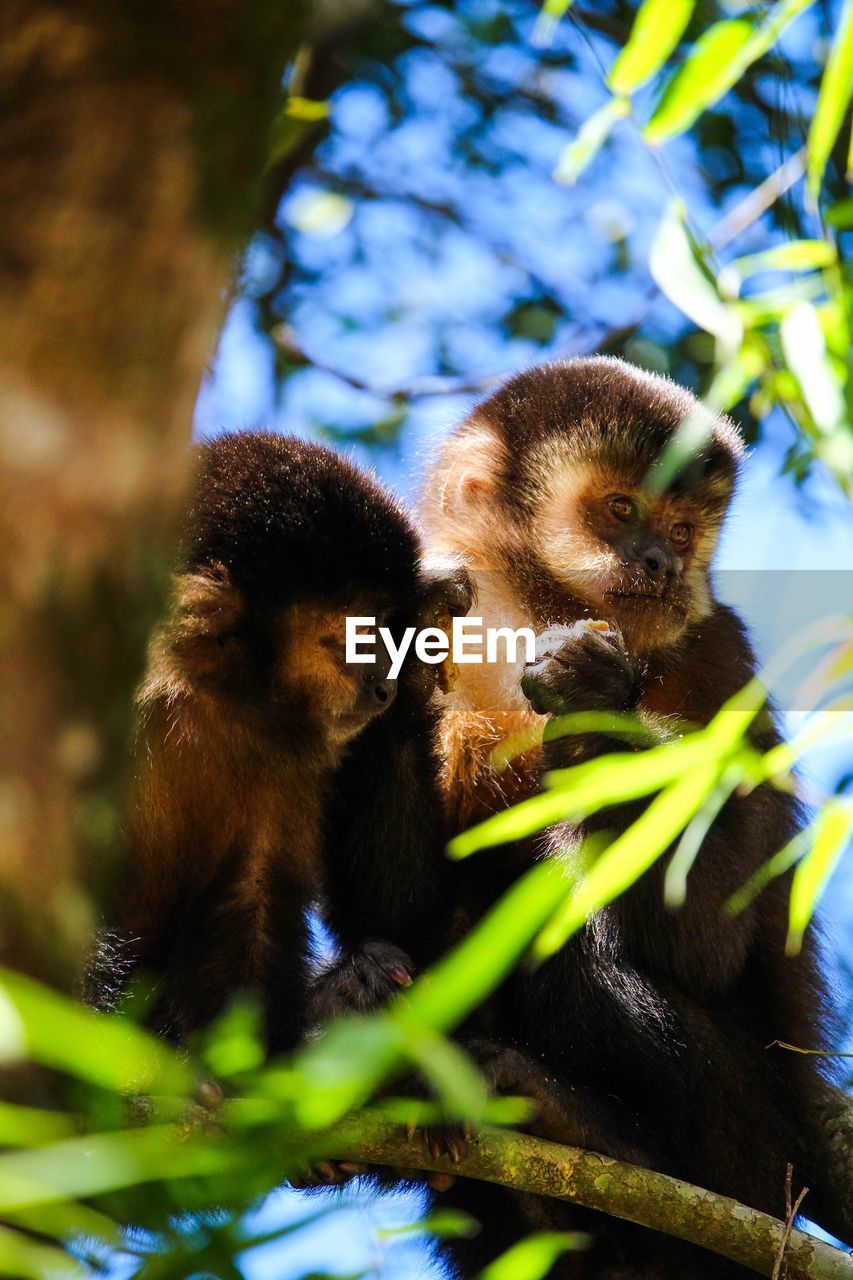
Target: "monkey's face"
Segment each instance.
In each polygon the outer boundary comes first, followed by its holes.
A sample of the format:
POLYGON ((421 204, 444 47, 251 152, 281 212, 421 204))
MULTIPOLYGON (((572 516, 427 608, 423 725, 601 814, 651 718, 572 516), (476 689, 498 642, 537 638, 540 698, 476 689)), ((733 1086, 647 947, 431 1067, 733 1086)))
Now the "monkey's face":
POLYGON ((375 599, 354 599, 333 604, 308 602, 297 604, 286 610, 281 620, 281 638, 274 677, 273 695, 304 720, 318 727, 330 744, 340 747, 390 706, 396 694, 396 681, 389 678, 390 659, 377 631, 375 647, 366 647, 362 652, 375 654, 376 662, 346 663, 346 617, 375 617, 377 628, 386 622, 387 602, 375 599))
POLYGON ((589 607, 590 612, 618 625, 630 649, 642 653, 672 645, 688 626, 706 616, 712 606, 708 573, 717 538, 718 524, 709 517, 698 497, 689 493, 651 497, 636 479, 575 468, 566 473, 563 484, 552 485, 538 514, 540 554, 549 572, 571 594, 589 607))

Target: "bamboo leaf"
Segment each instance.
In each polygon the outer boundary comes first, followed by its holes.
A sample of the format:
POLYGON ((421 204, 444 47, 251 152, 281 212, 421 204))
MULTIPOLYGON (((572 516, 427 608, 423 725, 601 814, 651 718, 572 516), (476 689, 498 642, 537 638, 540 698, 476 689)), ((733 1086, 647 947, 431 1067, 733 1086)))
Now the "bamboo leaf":
POLYGON ((814 200, 818 198, 826 165, 841 128, 853 91, 853 0, 847 0, 837 34, 832 46, 822 79, 817 103, 810 127, 807 142, 808 165, 807 170, 808 189, 814 200))
POLYGON ((762 271, 788 270, 793 271, 805 271, 833 265, 837 259, 837 253, 834 246, 823 240, 794 240, 766 251, 738 258, 725 269, 734 270, 743 279, 762 271))
POLYGON ((800 951, 803 935, 817 903, 836 864, 847 846, 853 833, 853 804, 839 800, 831 800, 824 805, 814 824, 814 839, 811 848, 798 864, 792 885, 789 909, 789 927, 786 951, 790 954, 796 954, 800 951))
POLYGON ((688 129, 703 111, 724 95, 737 80, 740 71, 732 71, 738 64, 738 58, 753 34, 753 25, 746 18, 718 22, 706 30, 696 43, 686 61, 667 86, 661 101, 644 130, 647 141, 655 145, 688 129))
POLYGON ((513 1245, 479 1274, 478 1280, 541 1280, 551 1269, 558 1258, 567 1252, 586 1248, 591 1242, 590 1237, 578 1232, 569 1233, 543 1232, 528 1237, 513 1245))
POLYGON ((689 22, 695 7, 695 0, 644 0, 636 15, 628 41, 616 59, 608 80, 609 87, 616 94, 625 95, 633 92, 657 73, 677 46, 689 22))
POLYGON ((688 235, 678 206, 672 205, 662 221, 651 250, 650 269, 653 278, 667 297, 698 326, 717 337, 726 350, 736 350, 742 336, 742 322, 736 309, 723 301, 712 282, 705 273, 688 235))
POLYGON ((691 126, 703 110, 717 102, 740 78, 749 66, 766 53, 789 23, 812 4, 815 0, 780 0, 757 28, 747 19, 733 19, 714 24, 700 37, 687 60, 669 84, 659 105, 644 132, 649 143, 657 144, 684 131, 691 126))
POLYGON ((563 185, 570 185, 574 183, 599 150, 609 136, 614 124, 630 113, 630 105, 627 99, 622 97, 613 97, 584 122, 575 140, 564 149, 554 171, 554 180, 563 185))
MULTIPOLYGON (((33 1061, 122 1094, 134 1092, 184 1094, 191 1087, 191 1074, 188 1066, 166 1043, 145 1032, 124 1018, 96 1013, 75 1003, 22 975, 8 970, 0 970, 0 1023, 4 1015, 3 1003, 19 1020, 23 1047, 33 1061)), ((14 1061, 17 1055, 13 1052, 5 1061, 14 1061)))
POLYGON ((573 0, 544 0, 535 24, 530 42, 537 48, 547 48, 552 42, 558 25, 571 7, 573 0))
POLYGON ((799 382, 805 401, 815 425, 819 431, 830 434, 844 417, 844 401, 842 391, 827 352, 825 340, 816 308, 808 302, 801 302, 783 318, 780 328, 781 341, 787 363, 799 382))
POLYGON ((532 952, 537 959, 544 959, 560 948, 569 937, 580 928, 591 914, 605 906, 627 889, 648 870, 704 803, 717 784, 720 776, 720 762, 713 761, 689 772, 662 792, 630 827, 617 838, 597 860, 576 890, 558 910, 536 940, 532 952))

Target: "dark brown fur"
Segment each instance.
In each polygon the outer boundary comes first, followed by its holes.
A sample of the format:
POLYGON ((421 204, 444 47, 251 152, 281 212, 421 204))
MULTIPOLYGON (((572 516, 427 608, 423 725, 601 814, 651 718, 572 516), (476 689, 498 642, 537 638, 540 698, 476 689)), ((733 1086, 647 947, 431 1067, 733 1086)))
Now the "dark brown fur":
MULTIPOLYGON (((329 450, 271 434, 253 432, 222 438, 201 447, 172 609, 150 652, 148 669, 137 699, 138 721, 134 778, 128 822, 130 866, 112 953, 99 980, 102 1000, 113 997, 131 973, 149 973, 157 982, 148 1021, 179 1041, 211 1020, 237 990, 252 991, 262 1006, 269 1051, 291 1049, 305 1029, 308 1013, 307 907, 325 892, 331 921, 347 951, 340 967, 373 935, 408 945, 414 919, 425 937, 438 910, 444 868, 430 676, 409 663, 396 687, 382 665, 347 666, 344 659, 345 615, 373 615, 395 632, 446 604, 459 587, 423 573, 414 531, 400 508, 373 480, 329 450), (371 866, 387 842, 413 878, 414 895, 371 866)), ((373 1001, 407 980, 409 960, 389 946, 370 945, 373 1001)), ((465 608, 464 590, 450 607, 465 608)))
MULTIPOLYGON (((457 829, 537 790, 546 771, 627 747, 603 734, 551 739, 499 770, 491 753, 500 740, 570 710, 637 710, 653 741, 664 741, 687 721, 704 725, 755 670, 755 658, 737 616, 714 600, 708 573, 742 449, 732 423, 705 415, 707 437, 688 466, 663 494, 649 495, 643 483, 681 423, 701 411, 688 392, 608 358, 541 367, 513 379, 472 414, 445 444, 426 488, 424 516, 432 546, 464 556, 477 581, 480 611, 487 625, 531 626, 542 635, 536 661, 527 669, 463 668, 442 726, 448 798, 457 829), (622 521, 610 506, 614 494, 636 502, 633 517, 622 521), (612 629, 606 635, 573 626, 582 619, 605 619, 612 629), (694 526, 689 546, 674 546, 684 521, 694 526)), ((679 912, 664 909, 661 862, 536 971, 518 970, 482 1012, 478 1029, 489 1038, 474 1047, 495 1087, 528 1092, 542 1103, 540 1133, 662 1170, 784 1217, 786 1164, 794 1164, 796 1186, 821 1184, 815 1102, 823 1086, 813 1059, 766 1048, 774 1039, 812 1047, 824 1043, 824 994, 811 930, 800 958, 785 958, 787 882, 776 882, 735 919, 722 911, 727 897, 801 825, 796 799, 785 792, 766 786, 728 801, 710 830, 688 879, 687 900, 679 912)), ((587 1228, 596 1239, 591 1251, 558 1262, 551 1276, 699 1280, 748 1273, 709 1254, 605 1217, 464 1181, 450 1194, 484 1223, 481 1236, 451 1247, 460 1274, 471 1275, 520 1235, 536 1227, 587 1228)), ((557 828, 526 844, 480 854, 464 867, 462 897, 473 921, 537 855, 575 850, 584 831, 624 831, 646 802, 606 810, 579 828, 557 828)), ((753 741, 762 750, 779 740, 769 712, 754 726, 753 741)))

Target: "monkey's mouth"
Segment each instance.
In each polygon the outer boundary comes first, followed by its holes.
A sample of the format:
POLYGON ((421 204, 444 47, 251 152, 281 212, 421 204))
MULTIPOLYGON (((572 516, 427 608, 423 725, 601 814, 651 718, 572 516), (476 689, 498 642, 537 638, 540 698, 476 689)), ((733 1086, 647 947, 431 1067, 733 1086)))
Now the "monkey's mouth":
POLYGON ((620 604, 628 603, 665 610, 680 614, 685 613, 684 605, 665 591, 657 592, 647 590, 631 589, 618 589, 607 593, 609 597, 620 602, 620 604))

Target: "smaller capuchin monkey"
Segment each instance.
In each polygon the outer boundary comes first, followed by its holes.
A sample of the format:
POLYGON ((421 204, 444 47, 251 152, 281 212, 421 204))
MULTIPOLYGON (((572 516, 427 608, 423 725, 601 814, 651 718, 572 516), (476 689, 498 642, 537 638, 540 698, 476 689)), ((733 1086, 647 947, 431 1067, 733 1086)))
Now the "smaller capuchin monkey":
POLYGON ((135 763, 128 828, 130 856, 110 972, 96 976, 103 1004, 139 969, 158 980, 149 1022, 161 1033, 180 1041, 215 1017, 235 991, 248 989, 261 1003, 269 1052, 292 1049, 308 1021, 309 952, 306 909, 326 893, 330 920, 347 951, 326 981, 325 1013, 345 1002, 348 976, 357 975, 360 1003, 375 1003, 410 981, 412 941, 440 928, 445 844, 433 741, 436 713, 431 702, 436 670, 410 659, 394 681, 380 643, 375 663, 348 664, 345 655, 345 617, 373 617, 396 637, 404 628, 467 609, 471 596, 464 571, 442 577, 424 572, 415 531, 399 505, 372 478, 326 448, 269 433, 249 432, 221 437, 200 447, 172 608, 151 644, 147 671, 138 694, 135 763))
MULTIPOLYGON (((441 728, 451 826, 455 832, 539 791, 544 773, 614 751, 643 751, 644 745, 600 732, 551 737, 500 768, 493 750, 513 734, 530 741, 550 717, 573 711, 636 712, 651 743, 666 741, 689 723, 704 725, 754 674, 757 664, 738 616, 714 598, 710 571, 744 447, 734 425, 670 382, 608 357, 551 364, 516 376, 478 407, 444 442, 426 485, 423 517, 430 549, 462 557, 474 576, 484 626, 532 629, 539 637, 532 663, 464 665, 447 703, 441 728), (697 452, 663 487, 654 484, 663 453, 687 421, 703 428, 697 452)), ((538 1102, 540 1135, 676 1175, 784 1219, 786 1165, 793 1164, 795 1188, 810 1186, 809 1212, 831 1230, 841 1231, 850 1214, 829 1188, 819 1116, 829 1091, 814 1057, 767 1048, 777 1040, 811 1049, 827 1044, 826 993, 813 930, 808 930, 800 957, 785 955, 788 881, 778 878, 737 917, 726 913, 725 903, 802 825, 793 795, 766 785, 727 800, 707 833, 688 879, 686 901, 678 911, 665 908, 662 889, 663 859, 536 970, 520 968, 497 991, 471 1029, 484 1038, 470 1046, 496 1089, 526 1093, 538 1102)), ((609 1280, 709 1280, 746 1275, 744 1269, 661 1235, 567 1206, 462 1179, 447 1196, 483 1223, 478 1237, 448 1246, 461 1275, 473 1275, 523 1234, 540 1227, 590 1230, 593 1248, 561 1259, 549 1276, 609 1280)), ((648 801, 607 808, 582 824, 560 823, 536 838, 481 853, 463 865, 460 895, 470 919, 476 920, 534 859, 553 855, 569 865, 588 832, 624 832, 648 801)), ((780 740, 769 709, 752 727, 751 742, 763 752, 780 740)))

